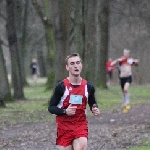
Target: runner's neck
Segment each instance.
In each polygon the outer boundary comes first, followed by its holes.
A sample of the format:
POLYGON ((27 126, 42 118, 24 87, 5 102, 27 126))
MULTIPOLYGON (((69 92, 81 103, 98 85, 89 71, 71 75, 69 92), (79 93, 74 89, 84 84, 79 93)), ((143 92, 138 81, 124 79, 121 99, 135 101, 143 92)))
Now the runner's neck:
POLYGON ((67 78, 72 85, 81 85, 82 79, 81 77, 76 77, 70 78, 72 77, 67 77, 67 78))

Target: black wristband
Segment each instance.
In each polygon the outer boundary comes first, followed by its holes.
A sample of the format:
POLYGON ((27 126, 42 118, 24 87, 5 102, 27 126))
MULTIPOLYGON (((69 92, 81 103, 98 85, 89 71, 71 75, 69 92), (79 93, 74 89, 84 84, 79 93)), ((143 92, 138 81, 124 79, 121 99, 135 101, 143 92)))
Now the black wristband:
POLYGON ((63 114, 66 114, 66 109, 63 109, 63 114))

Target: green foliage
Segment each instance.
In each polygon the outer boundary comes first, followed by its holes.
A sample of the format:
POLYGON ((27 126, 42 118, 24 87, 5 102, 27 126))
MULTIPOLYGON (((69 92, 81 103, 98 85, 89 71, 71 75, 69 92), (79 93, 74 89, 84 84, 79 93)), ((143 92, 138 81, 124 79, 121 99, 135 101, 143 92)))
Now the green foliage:
POLYGON ((54 72, 51 72, 48 76, 48 78, 46 84, 46 91, 49 90, 53 89, 55 76, 54 72))
MULTIPOLYGON (((140 146, 133 148, 127 150, 150 150, 150 146, 141 146, 139 147, 140 146)), ((124 150, 125 150, 125 149, 124 148, 124 150)))

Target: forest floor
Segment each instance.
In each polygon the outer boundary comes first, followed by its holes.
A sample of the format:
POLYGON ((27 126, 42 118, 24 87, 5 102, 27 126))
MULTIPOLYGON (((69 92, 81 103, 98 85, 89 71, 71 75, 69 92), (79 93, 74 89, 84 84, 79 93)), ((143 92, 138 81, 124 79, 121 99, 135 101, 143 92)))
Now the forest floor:
MULTIPOLYGON (((144 145, 150 145, 150 104, 140 104, 138 105, 134 105, 130 111, 126 114, 122 113, 121 109, 117 110, 111 110, 113 111, 107 110, 103 111, 100 116, 91 116, 93 115, 88 116, 89 128, 88 150, 121 150, 136 146, 138 147, 144 145)), ((23 123, 19 123, 11 125, 6 123, 0 123, 0 150, 57 150, 57 147, 55 145, 56 131, 56 127, 55 122, 51 121, 52 122, 45 122, 23 123)))

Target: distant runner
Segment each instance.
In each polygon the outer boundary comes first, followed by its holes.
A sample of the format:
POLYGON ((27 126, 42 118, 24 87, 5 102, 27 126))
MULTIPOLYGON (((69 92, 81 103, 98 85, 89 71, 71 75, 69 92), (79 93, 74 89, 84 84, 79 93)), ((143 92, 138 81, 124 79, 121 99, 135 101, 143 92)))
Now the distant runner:
POLYGON ((31 64, 30 65, 32 76, 33 81, 36 82, 37 81, 38 73, 38 64, 36 59, 33 59, 31 64))
POLYGON ((125 49, 122 57, 117 59, 111 63, 111 66, 113 66, 117 64, 118 63, 119 63, 119 67, 120 73, 119 72, 120 82, 123 94, 123 112, 126 113, 127 113, 130 108, 131 108, 130 103, 130 95, 128 91, 129 88, 131 83, 132 83, 132 71, 131 67, 134 65, 137 66, 139 62, 139 60, 137 59, 130 58, 130 50, 127 50, 125 49))
POLYGON ((112 59, 110 57, 106 63, 106 67, 107 79, 107 86, 111 85, 110 84, 111 79, 112 81, 113 76, 113 72, 114 66, 111 66, 112 59))

